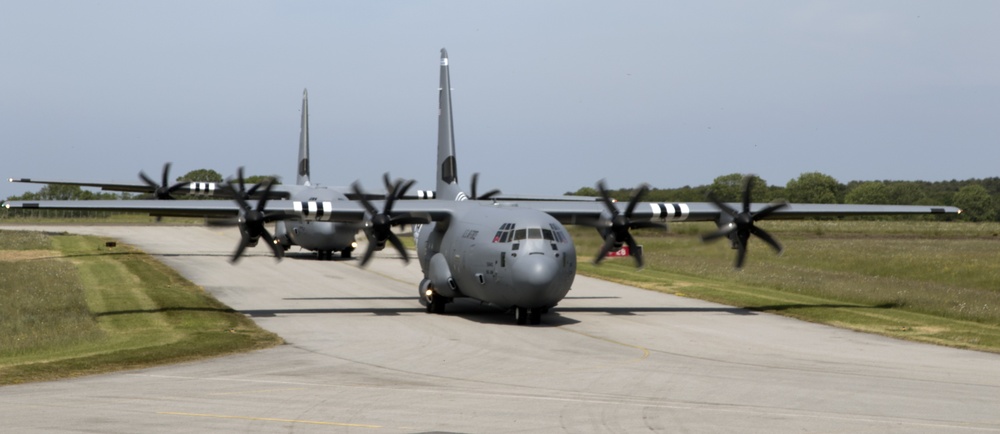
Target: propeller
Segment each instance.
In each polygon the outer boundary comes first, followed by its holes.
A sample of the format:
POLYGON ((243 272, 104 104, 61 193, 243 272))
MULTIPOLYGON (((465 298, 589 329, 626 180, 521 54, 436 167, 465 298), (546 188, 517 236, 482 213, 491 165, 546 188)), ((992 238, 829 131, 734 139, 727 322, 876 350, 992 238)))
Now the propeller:
POLYGON ((158 184, 149 177, 142 171, 140 171, 139 176, 147 185, 154 189, 153 194, 156 199, 163 200, 171 200, 176 199, 170 194, 182 188, 187 186, 190 182, 179 182, 169 186, 169 174, 171 163, 167 162, 164 166, 162 174, 162 183, 158 184))
POLYGON ((702 236, 703 241, 711 241, 727 236, 732 242, 737 252, 735 268, 740 269, 744 264, 747 251, 747 245, 751 235, 757 236, 775 250, 780 255, 783 250, 782 245, 771 235, 763 229, 756 227, 755 222, 766 218, 774 212, 787 206, 786 202, 775 202, 756 212, 750 212, 751 198, 751 187, 754 176, 746 176, 743 181, 742 200, 742 211, 738 211, 727 204, 720 201, 709 191, 708 198, 716 207, 731 219, 727 224, 720 226, 718 230, 702 236))
POLYGON ((497 189, 490 190, 482 195, 481 196, 477 195, 477 187, 479 172, 472 174, 471 185, 471 200, 487 200, 491 198, 496 195, 501 193, 501 191, 497 189))
POLYGON ((603 180, 596 183, 601 197, 611 217, 610 219, 602 218, 588 224, 598 229, 605 240, 594 261, 595 264, 600 263, 613 248, 621 248, 623 243, 629 246, 631 255, 635 258, 638 268, 642 268, 644 264, 642 253, 630 232, 631 229, 642 228, 666 228, 666 224, 648 220, 633 221, 632 216, 636 206, 650 187, 646 184, 641 184, 634 190, 624 213, 620 212, 610 197, 603 180))
MULTIPOLYGON (((355 182, 352 186, 354 192, 370 216, 370 220, 365 222, 364 231, 368 240, 368 247, 359 265, 365 266, 371 258, 374 251, 383 249, 387 240, 401 253, 404 262, 409 263, 409 256, 401 241, 392 231, 392 226, 399 226, 409 224, 425 224, 429 222, 428 218, 405 215, 392 216, 392 209, 396 200, 404 195, 407 190, 414 184, 414 180, 404 182, 401 178, 393 185, 391 189, 387 189, 388 194, 381 212, 369 202, 359 183, 355 182)), ((387 183, 389 178, 387 173, 384 179, 387 183)))
MULTIPOLYGON (((241 165, 237 171, 237 176, 239 183, 239 190, 234 190, 237 194, 241 196, 244 200, 249 200, 264 183, 260 182, 253 185, 250 189, 246 189, 244 174, 244 169, 241 165)), ((231 179, 227 182, 231 183, 231 179)), ((273 181, 268 182, 273 184, 273 181)))
MULTIPOLYGON (((295 218, 295 216, 281 213, 267 213, 266 204, 270 197, 270 193, 274 183, 269 179, 262 183, 265 189, 262 198, 256 202, 256 207, 252 207, 246 200, 241 192, 236 191, 230 179, 222 188, 227 189, 241 208, 238 224, 240 227, 242 238, 230 261, 234 263, 238 261, 247 247, 255 244, 259 238, 263 238, 279 260, 285 255, 283 249, 276 244, 274 238, 263 225, 269 222, 295 218)), ((240 182, 241 190, 244 183, 241 176, 240 182)))
POLYGON ((383 182, 386 194, 386 197, 391 196, 395 188, 403 183, 405 181, 401 178, 397 178, 393 183, 388 172, 383 173, 383 182))

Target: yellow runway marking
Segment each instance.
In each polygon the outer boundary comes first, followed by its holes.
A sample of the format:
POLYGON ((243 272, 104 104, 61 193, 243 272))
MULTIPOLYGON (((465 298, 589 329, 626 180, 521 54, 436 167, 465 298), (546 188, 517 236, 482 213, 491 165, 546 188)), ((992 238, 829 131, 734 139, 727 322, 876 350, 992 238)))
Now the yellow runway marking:
POLYGON ((279 392, 284 391, 293 391, 306 390, 306 388, 285 388, 281 389, 264 389, 252 390, 233 392, 226 392, 214 393, 208 394, 211 396, 238 395, 254 394, 263 393, 279 392))
POLYGON ((376 425, 357 424, 333 422, 302 420, 292 419, 270 418, 209 414, 186 413, 180 412, 159 412, 156 414, 167 415, 210 418, 243 420, 273 422, 292 423, 318 425, 376 429, 383 427, 376 425))

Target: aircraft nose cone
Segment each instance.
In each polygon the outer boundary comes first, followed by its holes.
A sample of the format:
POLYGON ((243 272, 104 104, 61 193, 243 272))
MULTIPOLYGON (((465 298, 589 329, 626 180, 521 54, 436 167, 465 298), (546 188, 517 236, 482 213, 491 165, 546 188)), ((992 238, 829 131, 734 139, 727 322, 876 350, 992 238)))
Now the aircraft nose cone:
POLYGON ((530 254, 524 257, 519 258, 514 270, 514 281, 520 289, 531 291, 538 291, 543 290, 549 287, 555 279, 559 270, 559 264, 555 261, 553 257, 546 255, 530 254))

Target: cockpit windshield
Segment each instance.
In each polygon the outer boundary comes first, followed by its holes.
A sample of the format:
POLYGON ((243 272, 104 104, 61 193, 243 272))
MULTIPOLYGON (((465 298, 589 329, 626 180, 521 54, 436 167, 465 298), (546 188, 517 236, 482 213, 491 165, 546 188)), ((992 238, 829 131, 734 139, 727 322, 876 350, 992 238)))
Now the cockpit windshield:
POLYGON ((493 240, 494 243, 499 243, 516 242, 528 239, 535 239, 551 241, 562 243, 566 242, 569 238, 553 224, 551 229, 536 227, 515 229, 514 223, 505 223, 499 228, 493 240))

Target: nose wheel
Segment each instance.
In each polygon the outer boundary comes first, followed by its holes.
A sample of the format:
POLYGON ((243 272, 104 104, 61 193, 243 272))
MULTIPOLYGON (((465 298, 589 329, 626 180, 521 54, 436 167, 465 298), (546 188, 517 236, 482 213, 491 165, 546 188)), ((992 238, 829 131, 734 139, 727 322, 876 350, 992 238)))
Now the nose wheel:
POLYGON ((514 308, 516 324, 521 325, 539 325, 541 321, 541 314, 548 309, 542 308, 530 308, 516 307, 514 308))
POLYGON ((434 291, 432 287, 428 286, 427 288, 422 290, 421 298, 421 302, 425 307, 427 313, 443 314, 445 311, 445 305, 451 301, 449 298, 441 296, 434 291))

